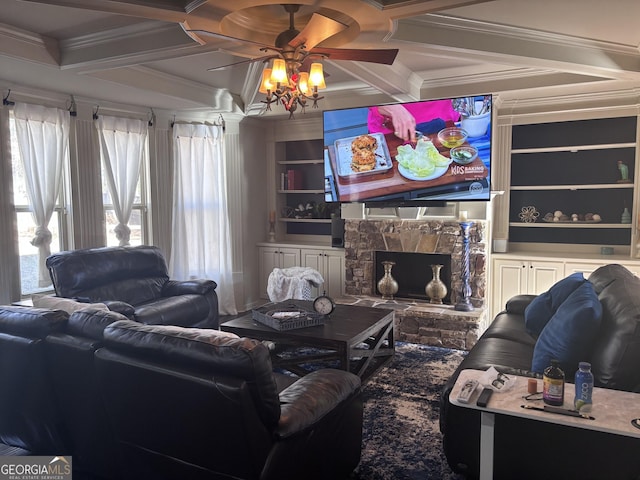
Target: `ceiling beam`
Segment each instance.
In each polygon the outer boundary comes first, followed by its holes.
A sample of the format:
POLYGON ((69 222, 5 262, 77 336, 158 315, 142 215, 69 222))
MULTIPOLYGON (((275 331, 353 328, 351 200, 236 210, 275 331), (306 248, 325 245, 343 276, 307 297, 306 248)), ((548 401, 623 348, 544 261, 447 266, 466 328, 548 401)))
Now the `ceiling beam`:
POLYGON ((50 38, 30 32, 5 24, 0 24, 0 54, 41 64, 50 65, 59 65, 61 55, 56 41, 50 38))
POLYGON ((431 49, 436 49, 449 54, 452 58, 458 55, 468 58, 475 58, 500 64, 531 67, 561 71, 582 75, 598 76, 603 78, 630 79, 640 79, 640 57, 637 47, 632 48, 619 45, 509 26, 491 24, 484 22, 434 14, 410 20, 399 20, 392 40, 425 44, 431 49))

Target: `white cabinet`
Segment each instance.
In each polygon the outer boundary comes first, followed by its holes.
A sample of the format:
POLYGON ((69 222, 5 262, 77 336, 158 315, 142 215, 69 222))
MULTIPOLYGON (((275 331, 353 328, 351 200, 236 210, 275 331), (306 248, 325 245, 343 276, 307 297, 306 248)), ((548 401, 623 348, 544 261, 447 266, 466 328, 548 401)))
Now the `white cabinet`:
POLYGON ((313 291, 314 297, 326 291, 326 294, 334 298, 338 298, 342 296, 343 292, 345 276, 344 251, 338 250, 301 249, 301 266, 317 269, 324 278, 324 284, 313 291))
POLYGON ((340 249, 323 248, 318 246, 293 245, 289 246, 277 245, 272 246, 260 245, 258 249, 259 255, 260 294, 262 298, 268 298, 267 289, 269 276, 274 268, 286 268, 300 266, 313 268, 319 271, 324 280, 324 284, 319 288, 314 288, 312 292, 314 298, 325 291, 330 296, 337 298, 342 297, 345 280, 345 272, 344 251, 340 249))
POLYGON ((491 291, 491 318, 504 309, 507 301, 512 297, 519 294, 539 294, 545 292, 558 281, 574 273, 581 272, 587 280, 591 274, 601 266, 618 263, 622 265, 636 275, 640 277, 640 261, 627 259, 620 256, 609 258, 604 257, 598 258, 561 258, 545 257, 537 258, 531 255, 524 256, 520 255, 503 254, 493 257, 491 267, 492 274, 491 291))
POLYGON ((520 294, 538 294, 547 290, 555 283, 564 277, 564 266, 562 262, 538 260, 494 259, 492 267, 492 318, 498 313, 504 309, 507 301, 514 296, 520 294))
POLYGON ((260 294, 264 298, 268 298, 267 290, 268 278, 274 268, 288 268, 300 265, 300 249, 288 247, 259 247, 260 294))
POLYGON ((625 267, 637 276, 640 276, 640 264, 637 262, 615 260, 611 261, 595 261, 591 262, 585 261, 569 261, 565 263, 565 276, 578 272, 582 272, 585 278, 588 278, 590 274, 600 267, 612 263, 619 263, 625 267))

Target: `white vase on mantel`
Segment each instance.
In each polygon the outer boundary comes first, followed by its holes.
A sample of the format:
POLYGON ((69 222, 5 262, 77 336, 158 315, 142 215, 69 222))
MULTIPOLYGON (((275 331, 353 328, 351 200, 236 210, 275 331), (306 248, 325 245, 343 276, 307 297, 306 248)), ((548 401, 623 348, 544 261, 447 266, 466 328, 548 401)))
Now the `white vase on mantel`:
POLYGON ((481 115, 467 116, 462 116, 460 123, 461 123, 461 128, 465 130, 468 133, 469 137, 479 137, 485 135, 488 127, 491 120, 491 113, 490 111, 481 115))

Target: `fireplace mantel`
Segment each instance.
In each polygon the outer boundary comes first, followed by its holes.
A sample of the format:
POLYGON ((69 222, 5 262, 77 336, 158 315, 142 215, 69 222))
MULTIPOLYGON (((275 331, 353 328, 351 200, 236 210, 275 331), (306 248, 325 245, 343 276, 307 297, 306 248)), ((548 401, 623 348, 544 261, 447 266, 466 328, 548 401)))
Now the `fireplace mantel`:
MULTIPOLYGON (((374 267, 375 251, 451 254, 452 263, 451 268, 451 303, 455 305, 462 294, 461 264, 462 256, 462 240, 460 224, 456 221, 391 219, 346 219, 345 224, 345 265, 346 271, 345 294, 357 296, 380 296, 375 284, 374 267)), ((485 306, 486 276, 486 246, 485 241, 486 221, 475 221, 470 230, 470 284, 472 289, 471 302, 476 308, 485 306)))

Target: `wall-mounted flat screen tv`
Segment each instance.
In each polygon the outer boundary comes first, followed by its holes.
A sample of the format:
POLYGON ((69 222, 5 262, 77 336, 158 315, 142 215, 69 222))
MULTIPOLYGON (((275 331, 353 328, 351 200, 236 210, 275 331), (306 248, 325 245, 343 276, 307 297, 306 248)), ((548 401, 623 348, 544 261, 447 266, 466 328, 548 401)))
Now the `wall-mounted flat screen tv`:
POLYGON ((492 95, 472 96, 331 110, 323 111, 325 182, 325 201, 330 202, 361 202, 373 206, 416 206, 449 201, 488 201, 490 197, 492 95))

